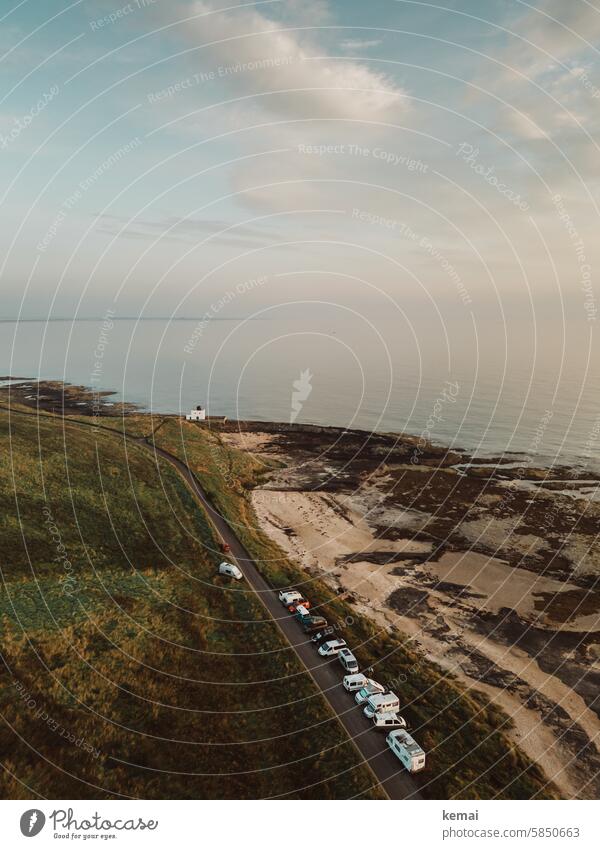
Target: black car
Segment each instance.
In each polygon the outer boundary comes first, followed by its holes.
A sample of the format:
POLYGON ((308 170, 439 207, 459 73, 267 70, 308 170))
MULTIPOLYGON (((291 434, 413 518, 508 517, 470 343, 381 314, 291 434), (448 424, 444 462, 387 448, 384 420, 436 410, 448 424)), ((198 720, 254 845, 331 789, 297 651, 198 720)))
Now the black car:
POLYGON ((334 637, 339 629, 334 625, 330 625, 318 631, 310 640, 318 646, 320 646, 324 642, 334 637))

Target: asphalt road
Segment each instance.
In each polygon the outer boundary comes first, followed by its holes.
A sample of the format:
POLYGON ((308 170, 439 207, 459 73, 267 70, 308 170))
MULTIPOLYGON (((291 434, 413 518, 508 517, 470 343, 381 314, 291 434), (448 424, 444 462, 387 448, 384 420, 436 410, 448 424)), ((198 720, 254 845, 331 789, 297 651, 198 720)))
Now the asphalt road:
POLYGON ((344 672, 337 658, 330 660, 322 659, 293 616, 289 614, 280 602, 276 592, 267 583, 225 519, 215 509, 196 478, 187 465, 170 453, 147 442, 150 449, 173 465, 190 486, 196 497, 205 509, 220 536, 231 548, 231 554, 224 555, 224 559, 237 562, 250 586, 255 590, 260 600, 315 681, 375 777, 390 799, 420 799, 420 795, 411 775, 403 768, 387 746, 384 733, 375 731, 364 716, 360 707, 355 704, 354 695, 346 692, 341 683, 344 672))

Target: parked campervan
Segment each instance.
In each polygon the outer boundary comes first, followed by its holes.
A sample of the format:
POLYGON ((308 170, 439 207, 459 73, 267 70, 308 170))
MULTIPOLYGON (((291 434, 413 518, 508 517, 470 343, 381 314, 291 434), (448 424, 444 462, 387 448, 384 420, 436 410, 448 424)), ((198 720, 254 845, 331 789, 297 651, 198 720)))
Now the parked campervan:
POLYGON ((416 772, 424 769, 426 761, 425 753, 407 731, 401 729, 392 731, 387 735, 386 740, 389 747, 394 754, 410 772, 416 772))
POLYGON ((357 692, 355 694, 355 700, 357 704, 364 704, 371 695, 382 694, 386 692, 386 688, 384 685, 380 684, 372 679, 367 679, 367 683, 357 692))
POLYGON ((227 562, 222 562, 219 567, 219 574, 224 575, 235 578, 236 580, 240 580, 244 577, 238 566, 227 562))
POLYGON ((299 601, 303 598, 302 594, 295 590, 281 590, 278 594, 279 599, 286 607, 294 602, 299 601))
POLYGON ((378 694, 370 696, 367 701, 363 711, 365 716, 370 719, 378 712, 397 712, 400 706, 398 696, 392 692, 385 694, 378 694))

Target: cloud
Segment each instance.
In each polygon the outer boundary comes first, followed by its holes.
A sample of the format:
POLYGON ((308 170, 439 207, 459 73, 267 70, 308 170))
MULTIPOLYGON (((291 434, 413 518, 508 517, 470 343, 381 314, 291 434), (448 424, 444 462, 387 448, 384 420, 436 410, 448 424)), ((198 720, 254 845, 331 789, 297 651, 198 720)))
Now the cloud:
MULTIPOLYGON (((502 119, 506 129, 510 130, 513 134, 521 139, 529 141, 545 139, 546 135, 543 129, 533 118, 522 112, 509 109, 502 113, 502 119)), ((545 110, 544 115, 548 114, 545 110)))
POLYGON ((249 97, 254 103, 280 116, 343 119, 360 119, 381 118, 392 110, 408 108, 405 92, 386 76, 357 61, 324 57, 323 52, 303 32, 287 31, 283 25, 254 10, 242 9, 224 13, 216 11, 210 3, 196 1, 190 10, 198 17, 185 27, 187 38, 204 46, 198 54, 205 68, 216 72, 221 82, 232 89, 238 97, 249 97))
POLYGON ((195 219, 170 216, 155 220, 136 220, 128 224, 128 218, 114 215, 102 215, 98 222, 98 231, 112 235, 119 235, 124 238, 154 240, 160 238, 168 240, 182 240, 195 242, 211 237, 215 237, 215 241, 233 244, 248 243, 263 244, 280 238, 278 235, 266 228, 240 224, 219 219, 195 219))
POLYGON ((381 45, 383 41, 375 39, 370 40, 364 39, 345 39, 340 42, 340 47, 345 50, 349 50, 349 51, 366 49, 381 45))
MULTIPOLYGON (((596 43, 600 37, 600 11, 584 0, 548 0, 544 4, 529 11, 516 19, 512 29, 540 50, 549 54, 554 59, 562 59, 586 50, 596 43)), ((531 61, 536 64, 546 65, 549 57, 534 53, 531 54, 531 61)))
POLYGON ((282 18, 287 21, 292 21, 296 25, 321 26, 331 24, 333 19, 330 7, 327 0, 285 0, 285 2, 274 6, 272 10, 274 14, 280 14, 282 18))
POLYGON ((481 86, 505 100, 509 105, 499 110, 496 125, 499 132, 506 133, 520 141, 537 143, 546 137, 562 144, 582 131, 577 122, 590 131, 598 124, 597 98, 600 94, 600 79, 596 79, 591 57, 597 58, 598 52, 591 46, 600 40, 600 11, 583 0, 547 0, 539 6, 510 17, 503 23, 514 35, 496 49, 490 49, 490 55, 502 64, 489 66, 479 79, 481 86))

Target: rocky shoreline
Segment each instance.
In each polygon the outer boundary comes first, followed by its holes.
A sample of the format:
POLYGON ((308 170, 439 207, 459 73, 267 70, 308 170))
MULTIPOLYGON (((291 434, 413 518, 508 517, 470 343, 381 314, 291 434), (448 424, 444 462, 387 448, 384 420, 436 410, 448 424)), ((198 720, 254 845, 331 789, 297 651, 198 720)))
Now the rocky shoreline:
POLYGON ((13 405, 20 405, 33 409, 56 414, 100 417, 131 414, 139 411, 137 406, 130 403, 116 402, 109 400, 117 394, 110 391, 99 391, 83 386, 70 384, 59 381, 39 380, 20 377, 0 376, 0 394, 13 405))
POLYGON ((599 525, 598 478, 585 469, 536 467, 509 456, 475 461, 465 453, 428 445, 413 463, 415 438, 309 426, 230 422, 219 428, 224 441, 265 460, 265 478, 252 496, 259 523, 274 540, 310 573, 353 598, 358 610, 385 628, 395 628, 410 636, 415 646, 427 657, 495 701, 514 719, 513 740, 541 765, 566 798, 597 798, 600 791, 600 626, 600 553, 595 539, 599 525))

